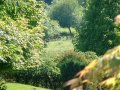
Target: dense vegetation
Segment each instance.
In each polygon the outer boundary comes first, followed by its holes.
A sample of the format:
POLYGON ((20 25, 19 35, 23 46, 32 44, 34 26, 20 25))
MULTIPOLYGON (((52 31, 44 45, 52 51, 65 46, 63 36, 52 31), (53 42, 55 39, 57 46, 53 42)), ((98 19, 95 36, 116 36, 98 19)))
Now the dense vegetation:
POLYGON ((71 31, 70 27, 73 27, 77 21, 78 17, 79 19, 79 14, 81 13, 78 13, 81 8, 80 7, 77 0, 71 0, 73 1, 69 0, 60 0, 62 1, 58 1, 54 3, 53 4, 50 9, 51 9, 49 15, 50 15, 50 19, 51 18, 58 21, 61 27, 65 27, 69 28, 70 33, 71 35, 71 31))
POLYGON ((105 51, 115 46, 120 44, 120 42, 114 40, 119 36, 115 34, 120 31, 115 29, 114 20, 115 16, 119 14, 120 13, 119 8, 120 10, 120 2, 116 0, 99 0, 101 1, 96 0, 92 0, 89 2, 89 6, 87 7, 87 11, 85 8, 85 12, 81 22, 78 28, 78 35, 76 37, 75 43, 76 49, 80 50, 81 51, 93 51, 97 53, 99 55, 101 55, 105 53, 105 51))
POLYGON ((77 73, 76 77, 80 77, 79 78, 75 78, 75 79, 70 81, 65 85, 70 85, 71 83, 71 88, 78 88, 79 90, 80 86, 79 86, 81 83, 81 87, 85 90, 119 90, 120 86, 120 82, 119 77, 120 73, 119 68, 120 62, 120 58, 117 57, 120 57, 120 46, 119 46, 117 47, 116 47, 106 52, 105 55, 97 60, 92 61, 92 62, 81 71, 78 73, 77 73))
POLYGON ((44 12, 43 4, 42 2, 38 2, 34 0, 26 0, 28 1, 20 0, 22 1, 16 0, 4 0, 0 1, 0 70, 1 72, 6 69, 6 70, 15 69, 20 69, 24 68, 25 69, 33 67, 39 66, 41 62, 40 61, 40 56, 41 50, 43 46, 42 35, 43 37, 42 32, 45 27, 43 24, 44 22, 45 17, 44 12))
POLYGON ((3 69, 8 66, 12 66, 11 65, 15 68, 19 69, 20 68, 24 68, 25 65, 25 68, 30 67, 35 65, 35 66, 40 64, 40 60, 38 59, 40 56, 41 49, 43 45, 42 38, 42 32, 44 28, 43 21, 45 19, 44 14, 44 9, 42 3, 42 2, 31 1, 27 1, 21 0, 23 1, 15 0, 6 0, 2 2, 1 1, 0 10, 1 8, 0 15, 1 15, 0 20, 0 46, 1 52, 0 50, 0 55, 1 69, 3 69))
POLYGON ((120 1, 116 0, 0 0, 0 90, 6 90, 13 89, 17 90, 28 89, 42 89, 34 87, 34 86, 47 88, 54 90, 69 90, 75 88, 81 88, 81 90, 119 90, 119 82, 120 52, 119 47, 113 49, 109 51, 104 55, 103 55, 107 50, 112 48, 120 44, 120 14, 120 1), (70 81, 64 85, 69 79, 70 81), (71 85, 70 87, 63 87, 66 86, 71 85), (22 84, 29 84, 27 85, 20 85, 22 84), (5 84, 6 81, 9 84, 5 84), (33 86, 27 86, 32 84, 33 86), (78 74, 75 76, 76 72, 78 74), (75 77, 72 81, 71 79, 75 77))

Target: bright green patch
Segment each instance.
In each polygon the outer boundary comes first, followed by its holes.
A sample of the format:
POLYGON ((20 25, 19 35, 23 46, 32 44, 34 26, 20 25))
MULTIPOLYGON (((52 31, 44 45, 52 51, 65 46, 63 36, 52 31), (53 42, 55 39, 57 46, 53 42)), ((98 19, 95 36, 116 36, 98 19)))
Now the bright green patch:
POLYGON ((47 90, 49 89, 39 88, 41 87, 36 87, 28 85, 21 84, 15 83, 7 83, 6 86, 7 86, 7 90, 47 90))
POLYGON ((47 46, 46 50, 47 50, 50 51, 48 50, 52 51, 56 51, 60 50, 61 51, 68 50, 72 50, 73 48, 72 40, 66 40, 62 39, 64 40, 52 41, 47 44, 47 46))
POLYGON ((47 42, 47 46, 48 47, 44 48, 45 52, 42 57, 42 58, 46 59, 45 58, 48 60, 49 59, 50 60, 55 58, 61 54, 66 51, 73 50, 74 48, 73 43, 72 45, 72 40, 68 40, 64 39, 66 40, 63 39, 61 40, 56 41, 52 41, 48 43, 47 42))

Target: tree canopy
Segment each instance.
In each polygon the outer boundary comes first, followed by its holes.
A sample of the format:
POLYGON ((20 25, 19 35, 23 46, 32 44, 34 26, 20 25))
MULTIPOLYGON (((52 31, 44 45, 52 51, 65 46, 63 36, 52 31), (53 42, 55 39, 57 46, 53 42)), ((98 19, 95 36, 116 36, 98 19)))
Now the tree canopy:
POLYGON ((53 0, 44 0, 45 3, 51 4, 53 0))
POLYGON ((33 67, 39 65, 40 63, 40 55, 43 44, 42 37, 42 32, 44 29, 44 21, 45 17, 44 12, 43 2, 34 0, 5 0, 2 2, 1 0, 0 9, 0 48, 0 61, 1 65, 0 65, 2 68, 5 68, 5 66, 11 66, 18 69, 21 68, 33 67), (2 66, 3 64, 3 67, 2 66))
POLYGON ((95 0, 93 0, 89 2, 89 5, 85 12, 85 13, 82 20, 81 21, 78 31, 78 34, 76 38, 75 45, 77 49, 77 50, 84 51, 93 51, 97 53, 99 55, 103 54, 105 51, 119 44, 120 44, 120 42, 114 40, 119 36, 115 33, 119 32, 119 30, 115 30, 116 26, 114 23, 114 17, 118 14, 120 13, 119 8, 120 10, 120 5, 119 7, 120 1, 114 0, 99 0, 101 1, 95 0))
POLYGON ((77 23, 78 13, 81 11, 75 12, 78 10, 80 10, 80 7, 77 0, 71 0, 73 1, 69 0, 59 0, 61 1, 56 1, 52 6, 50 10, 49 16, 50 14, 51 19, 57 20, 59 22, 60 26, 69 28, 75 25, 76 21, 77 23))

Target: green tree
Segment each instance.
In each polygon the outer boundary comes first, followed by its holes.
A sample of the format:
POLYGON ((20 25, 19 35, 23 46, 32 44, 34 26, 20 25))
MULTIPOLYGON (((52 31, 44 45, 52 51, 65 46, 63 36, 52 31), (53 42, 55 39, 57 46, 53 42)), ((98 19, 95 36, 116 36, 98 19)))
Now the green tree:
POLYGON ((104 53, 104 52, 110 48, 111 48, 119 44, 120 44, 120 42, 115 42, 115 40, 117 36, 116 32, 120 31, 115 29, 116 26, 114 24, 114 17, 120 13, 120 1, 116 0, 92 0, 90 3, 89 1, 89 5, 85 12, 84 16, 81 21, 78 31, 78 33, 75 40, 74 41, 74 45, 75 45, 77 50, 84 51, 93 51, 100 55, 104 53))
POLYGON ((89 0, 78 0, 78 2, 81 6, 86 7, 87 4, 89 0))
POLYGON ((0 90, 4 90, 6 89, 4 85, 3 76, 2 74, 6 71, 14 71, 11 69, 25 69, 33 67, 39 66, 41 62, 40 60, 41 50, 43 45, 42 36, 42 32, 44 29, 44 24, 43 24, 45 16, 44 15, 44 11, 43 4, 42 2, 38 2, 35 0, 0 0, 0 90))
POLYGON ((70 34, 71 32, 70 26, 71 27, 76 23, 77 19, 77 17, 76 10, 79 9, 79 5, 77 0, 71 0, 73 1, 69 0, 58 0, 60 1, 56 1, 52 6, 50 10, 50 15, 51 19, 57 20, 59 22, 60 26, 69 28, 70 34))
POLYGON ((43 2, 38 2, 35 0, 3 0, 5 1, 1 4, 0 5, 0 71, 6 69, 14 67, 14 69, 25 68, 23 69, 37 66, 41 63, 40 58, 40 56, 41 50, 43 46, 42 36, 42 31, 43 31, 45 26, 44 25, 43 23, 45 18, 43 4, 43 2))
POLYGON ((53 0, 44 0, 45 3, 51 4, 53 0))

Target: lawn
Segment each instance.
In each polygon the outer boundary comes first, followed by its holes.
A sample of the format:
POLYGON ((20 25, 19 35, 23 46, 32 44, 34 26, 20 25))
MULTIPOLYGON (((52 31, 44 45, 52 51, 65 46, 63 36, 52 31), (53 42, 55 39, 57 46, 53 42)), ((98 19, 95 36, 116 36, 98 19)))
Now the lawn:
POLYGON ((65 51, 72 50, 74 49, 74 47, 72 43, 72 40, 58 40, 56 41, 52 41, 47 43, 47 47, 45 48, 44 49, 46 53, 52 53, 50 54, 55 53, 53 54, 61 53, 65 51))
POLYGON ((7 86, 7 90, 49 90, 51 89, 46 89, 38 87, 33 87, 35 86, 21 84, 15 83, 7 83, 6 86, 7 86))
POLYGON ((47 46, 49 46, 45 49, 51 49, 52 51, 55 50, 68 50, 73 49, 74 45, 73 47, 72 40, 63 40, 65 39, 61 40, 53 41, 47 43, 47 46))
POLYGON ((59 56, 65 52, 65 51, 69 51, 74 49, 74 47, 72 43, 72 40, 65 40, 61 39, 63 40, 52 41, 47 43, 47 47, 45 48, 44 49, 44 53, 42 55, 43 60, 45 61, 45 59, 49 60, 47 59, 52 60, 58 56, 59 56))

